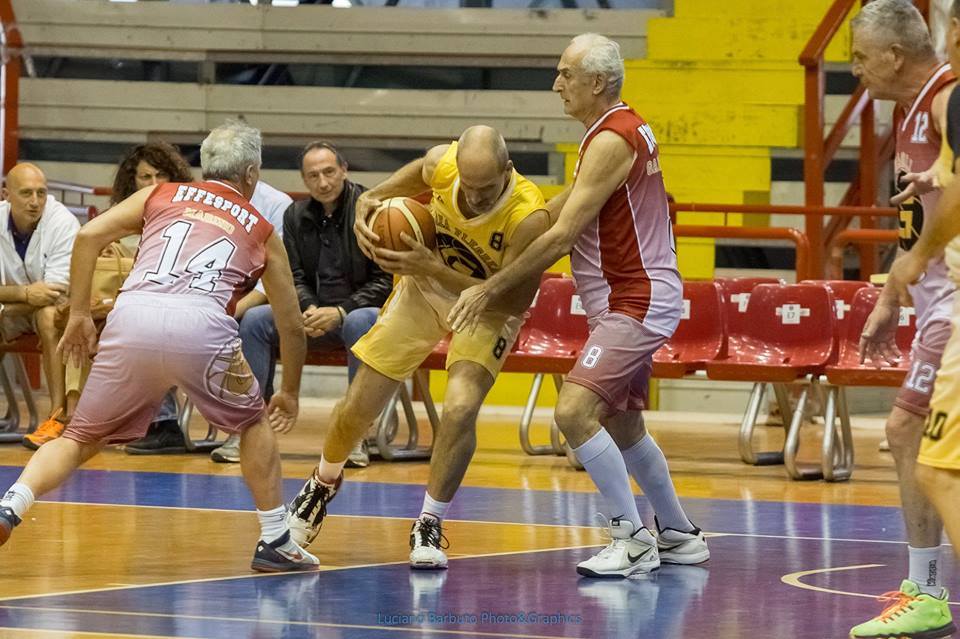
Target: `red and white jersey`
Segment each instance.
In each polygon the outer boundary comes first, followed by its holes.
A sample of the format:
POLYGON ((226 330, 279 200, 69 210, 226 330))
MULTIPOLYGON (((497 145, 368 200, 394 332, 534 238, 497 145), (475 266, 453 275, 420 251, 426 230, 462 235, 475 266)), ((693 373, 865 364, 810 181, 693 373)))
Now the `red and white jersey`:
POLYGON ((588 317, 596 317, 608 311, 630 316, 654 332, 668 337, 672 335, 680 319, 682 308, 682 282, 677 266, 677 259, 666 194, 659 162, 659 148, 649 125, 625 103, 619 103, 606 112, 588 128, 580 145, 578 162, 574 174, 575 180, 585 152, 592 140, 602 131, 612 131, 626 140, 634 150, 634 161, 627 178, 603 205, 599 214, 584 230, 577 240, 571 255, 572 270, 583 306, 588 317))
MULTIPOLYGON (((943 64, 932 73, 908 110, 898 109, 900 123, 896 131, 895 188, 898 192, 902 187, 900 180, 905 173, 925 171, 935 164, 941 149, 941 135, 936 132, 931 111, 933 100, 940 91, 957 79, 948 64, 943 64)), ((955 286, 948 277, 948 270, 942 256, 931 261, 924 277, 918 284, 909 287, 915 306, 918 328, 924 326, 930 319, 950 316, 955 286)), ((922 230, 925 217, 935 212, 941 191, 938 189, 910 199, 900 205, 900 248, 906 252, 914 245, 922 230)))
POLYGON ((266 258, 266 243, 274 229, 239 191, 219 180, 188 183, 168 183, 157 186, 146 202, 144 210, 144 226, 135 264, 121 291, 137 291, 161 294, 190 294, 207 296, 214 299, 228 314, 232 314, 237 300, 251 290, 265 268, 266 258))

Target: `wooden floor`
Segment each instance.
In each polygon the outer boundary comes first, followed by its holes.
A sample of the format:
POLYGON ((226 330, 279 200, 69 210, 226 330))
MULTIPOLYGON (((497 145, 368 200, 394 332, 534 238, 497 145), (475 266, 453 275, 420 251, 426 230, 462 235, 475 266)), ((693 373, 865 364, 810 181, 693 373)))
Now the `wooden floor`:
MULTIPOLYGON (((487 596, 511 610, 517 590, 535 589, 533 605, 591 612, 591 624, 537 625, 453 622, 427 627, 440 636, 703 636, 712 619, 639 617, 629 612, 652 594, 635 584, 616 587, 578 582, 571 564, 604 540, 591 518, 600 505, 588 475, 570 468, 565 458, 524 456, 517 442, 517 420, 482 415, 477 452, 444 530, 450 540, 451 576, 412 573, 406 566, 408 529, 418 509, 428 472, 427 462, 374 463, 367 469, 347 471, 346 489, 331 506, 331 516, 314 548, 325 566, 317 583, 282 577, 252 579, 248 567, 258 529, 236 465, 215 464, 203 455, 134 457, 112 449, 91 461, 66 487, 39 502, 0 553, 0 637, 350 637, 417 636, 419 626, 380 622, 381 611, 405 611, 441 594, 469 613, 487 596), (322 594, 343 580, 357 590, 353 598, 330 605, 322 594), (467 564, 509 590, 482 591, 479 577, 454 586, 456 578, 467 578, 467 564), (385 579, 395 579, 402 602, 370 594, 385 579), (318 598, 320 608, 295 615, 283 606, 300 606, 298 597, 318 598), (551 556, 549 576, 542 575, 536 558, 551 556), (529 574, 517 569, 532 561, 529 574), (234 611, 236 598, 247 602, 234 611)), ((714 535, 709 573, 721 588, 727 561, 732 575, 743 571, 745 551, 753 562, 774 557, 775 570, 744 576, 746 602, 752 589, 781 588, 789 596, 815 598, 783 612, 785 621, 801 613, 804 606, 830 602, 823 593, 837 588, 786 584, 787 573, 827 567, 837 556, 836 543, 866 537, 880 543, 903 541, 898 511, 898 494, 891 456, 877 451, 882 419, 855 421, 857 464, 853 482, 789 482, 782 467, 747 467, 736 454, 738 417, 650 412, 647 424, 668 456, 677 490, 695 521, 714 535), (810 559, 791 546, 797 539, 816 540, 810 559), (855 519, 847 507, 865 507, 855 519), (753 545, 770 544, 762 553, 753 545)), ((286 492, 293 493, 318 459, 331 404, 307 400, 299 427, 281 440, 286 492)), ((832 606, 839 637, 874 606, 864 598, 896 586, 895 572, 870 585, 848 586, 840 600, 850 607, 832 606)), ((702 598, 708 573, 663 571, 656 589, 657 598, 702 598)), ((0 446, 0 489, 11 483, 31 452, 17 445, 0 446)), ((759 636, 746 620, 713 635, 719 637, 759 636)), ((906 551, 898 545, 883 549, 890 562, 855 561, 896 567, 906 551)), ((760 432, 773 448, 782 443, 782 428, 770 425, 760 432)), ((546 441, 546 422, 534 430, 534 438, 546 441)), ((790 637, 823 637, 819 634, 791 633, 790 637)), ((205 429, 198 419, 194 429, 197 436, 205 429)))

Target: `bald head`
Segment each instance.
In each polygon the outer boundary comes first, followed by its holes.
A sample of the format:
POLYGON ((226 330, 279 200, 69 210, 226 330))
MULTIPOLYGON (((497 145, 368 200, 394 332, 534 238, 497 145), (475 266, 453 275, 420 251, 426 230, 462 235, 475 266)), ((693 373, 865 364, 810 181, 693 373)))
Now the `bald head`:
POLYGON ((482 124, 466 129, 459 139, 457 149, 457 166, 460 177, 460 187, 470 209, 477 215, 486 213, 496 204, 512 177, 513 169, 504 139, 496 129, 482 124))
POLYGON ((457 158, 458 166, 463 171, 462 163, 476 164, 481 163, 486 164, 497 172, 503 172, 510 159, 504 139, 496 129, 483 125, 478 125, 467 128, 459 138, 457 158))
POLYGON ((39 221, 46 203, 47 193, 46 177, 36 164, 22 163, 17 165, 7 174, 5 185, 2 192, 3 199, 9 202, 14 223, 20 232, 28 232, 33 230, 39 221))
POLYGON ((24 181, 34 181, 39 180, 46 184, 46 179, 41 169, 32 163, 19 163, 13 167, 7 175, 6 182, 8 188, 12 188, 12 185, 16 185, 24 181))

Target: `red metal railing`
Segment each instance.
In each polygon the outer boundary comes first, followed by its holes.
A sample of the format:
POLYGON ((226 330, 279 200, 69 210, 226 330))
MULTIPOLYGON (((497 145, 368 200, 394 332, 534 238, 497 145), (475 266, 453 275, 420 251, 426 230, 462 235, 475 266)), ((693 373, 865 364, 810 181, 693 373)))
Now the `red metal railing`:
MULTIPOLYGON (((793 242, 796 248, 796 265, 797 279, 822 279, 825 265, 814 262, 815 254, 813 242, 806 233, 794 228, 773 227, 725 226, 698 226, 678 224, 673 227, 677 237, 700 237, 754 239, 773 239, 793 242)), ((887 207, 853 206, 838 207, 783 205, 760 205, 705 203, 670 203, 671 213, 691 212, 720 213, 725 216, 731 213, 803 215, 806 219, 805 227, 809 229, 812 220, 822 227, 822 218, 829 216, 839 219, 868 216, 873 217, 898 217, 897 209, 887 207)), ((840 232, 829 246, 831 250, 831 277, 842 278, 842 258, 844 246, 851 244, 861 247, 871 247, 878 243, 896 242, 897 232, 871 229, 854 229, 840 232), (841 264, 841 268, 834 268, 838 258, 841 264)), ((861 261, 861 279, 867 279, 874 271, 870 265, 861 261)))
POLYGON ((18 116, 20 68, 23 45, 22 37, 18 28, 11 0, 0 0, 0 44, 2 48, 0 60, 0 157, 2 157, 2 171, 4 176, 16 164, 18 156, 19 134, 18 116))
MULTIPOLYGON (((870 206, 876 204, 878 170, 881 164, 893 157, 894 147, 893 130, 888 132, 878 139, 875 130, 875 115, 872 101, 863 86, 858 87, 844 108, 828 135, 824 138, 825 77, 824 60, 825 51, 854 7, 865 4, 870 0, 835 0, 798 58, 804 69, 805 95, 804 118, 804 164, 805 204, 812 206, 823 206, 825 173, 840 147, 845 137, 859 119, 860 126, 859 170, 840 202, 841 206, 855 205, 870 206)), ((850 217, 834 217, 824 228, 822 220, 807 217, 806 231, 811 243, 814 266, 824 264, 824 248, 833 245, 850 222, 850 217)), ((861 271, 873 272, 876 268, 876 254, 871 246, 860 244, 861 271)), ((860 217, 861 229, 867 230, 875 227, 874 216, 869 214, 860 217)), ((929 0, 913 0, 925 18, 929 12, 929 0)))

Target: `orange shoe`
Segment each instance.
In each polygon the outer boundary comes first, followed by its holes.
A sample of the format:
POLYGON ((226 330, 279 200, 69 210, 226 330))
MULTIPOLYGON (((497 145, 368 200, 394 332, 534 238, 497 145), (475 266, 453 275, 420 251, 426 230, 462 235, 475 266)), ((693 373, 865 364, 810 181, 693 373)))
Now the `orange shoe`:
POLYGON ((37 450, 40 446, 61 436, 65 428, 65 424, 58 420, 63 411, 58 408, 49 418, 38 426, 35 431, 26 435, 22 438, 21 443, 26 447, 33 450, 37 450))

